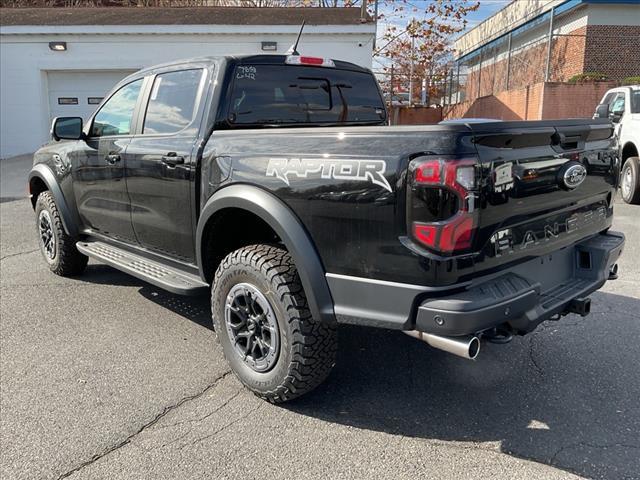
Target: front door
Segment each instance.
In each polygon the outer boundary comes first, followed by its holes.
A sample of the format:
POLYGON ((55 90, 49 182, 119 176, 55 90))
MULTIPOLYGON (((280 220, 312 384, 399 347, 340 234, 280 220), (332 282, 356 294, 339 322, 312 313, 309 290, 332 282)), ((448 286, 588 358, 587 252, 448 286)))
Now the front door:
POLYGON ((96 114, 89 127, 87 137, 78 152, 73 170, 74 190, 78 211, 85 226, 98 233, 130 243, 135 243, 136 239, 131 222, 130 204, 127 192, 124 165, 124 155, 133 135, 135 126, 133 121, 143 82, 142 78, 125 85, 115 92, 96 114))
POLYGON ((128 191, 131 202, 132 225, 137 239, 143 247, 185 262, 195 262, 192 212, 194 207, 191 203, 191 186, 195 177, 195 147, 202 111, 200 98, 203 94, 206 69, 190 69, 159 73, 154 77, 144 115, 140 115, 142 126, 140 134, 133 137, 127 148, 125 165, 128 191))

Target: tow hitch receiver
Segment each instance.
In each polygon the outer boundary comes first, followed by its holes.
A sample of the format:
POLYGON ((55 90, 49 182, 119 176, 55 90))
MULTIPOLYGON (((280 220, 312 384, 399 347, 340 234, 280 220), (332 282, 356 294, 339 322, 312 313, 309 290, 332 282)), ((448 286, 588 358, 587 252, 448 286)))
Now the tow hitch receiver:
POLYGON ((584 317, 590 313, 591 299, 589 298, 576 298, 571 301, 569 306, 569 310, 571 313, 575 313, 580 315, 584 317))

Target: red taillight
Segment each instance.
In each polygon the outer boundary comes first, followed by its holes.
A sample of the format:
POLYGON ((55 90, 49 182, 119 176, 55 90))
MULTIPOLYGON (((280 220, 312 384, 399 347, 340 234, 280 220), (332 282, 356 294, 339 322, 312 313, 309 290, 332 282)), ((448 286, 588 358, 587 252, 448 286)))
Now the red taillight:
POLYGON ((421 161, 417 158, 412 165, 413 177, 410 193, 413 197, 410 202, 412 206, 409 216, 412 227, 412 236, 422 245, 439 252, 450 253, 471 248, 476 222, 476 216, 474 203, 477 180, 476 159, 453 160, 435 159, 421 161), (441 204, 435 206, 424 200, 425 195, 420 195, 420 189, 433 189, 429 192, 449 192, 448 197, 453 198, 456 204, 451 204, 452 208, 445 218, 441 218, 436 215, 445 212, 441 204), (435 216, 429 219, 419 217, 427 211, 433 216, 433 211, 423 207, 424 202, 436 211, 435 216))
POLYGON ((322 65, 323 62, 323 58, 315 57, 301 56, 299 61, 303 64, 318 65, 322 65))
POLYGON ((330 59, 318 57, 291 55, 286 58, 285 63, 291 65, 309 65, 327 67, 335 67, 335 63, 330 59))
POLYGON ((472 234, 474 229, 474 223, 473 218, 464 214, 458 215, 458 217, 442 226, 439 244, 441 251, 451 252, 464 249, 471 247, 472 234))
POLYGON ((422 184, 441 184, 441 163, 438 159, 433 161, 429 161, 422 164, 418 165, 415 171, 415 182, 422 184))
POLYGON ((437 227, 433 225, 422 224, 418 222, 414 222, 413 227, 413 233, 416 238, 422 243, 427 246, 434 247, 436 242, 437 227))

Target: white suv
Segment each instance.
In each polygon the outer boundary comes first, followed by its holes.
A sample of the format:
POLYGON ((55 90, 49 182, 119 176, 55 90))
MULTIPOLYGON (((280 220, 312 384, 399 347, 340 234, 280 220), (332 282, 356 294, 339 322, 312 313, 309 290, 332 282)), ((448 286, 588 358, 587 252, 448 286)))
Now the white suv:
POLYGON ((616 138, 617 138, 622 166, 620 182, 622 197, 625 202, 635 204, 640 204, 640 160, 639 156, 640 148, 640 85, 635 85, 615 88, 608 90, 596 109, 595 118, 610 118, 615 125, 616 138))

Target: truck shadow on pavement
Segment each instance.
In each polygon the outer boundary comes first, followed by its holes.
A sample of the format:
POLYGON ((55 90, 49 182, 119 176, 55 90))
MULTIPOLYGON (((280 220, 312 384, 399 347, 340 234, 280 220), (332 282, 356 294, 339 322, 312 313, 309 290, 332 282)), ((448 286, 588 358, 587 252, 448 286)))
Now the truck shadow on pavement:
POLYGON ((460 447, 488 449, 550 465, 590 478, 640 478, 640 299, 599 293, 594 295, 594 307, 614 310, 596 312, 586 318, 569 316, 558 322, 548 322, 532 335, 515 339, 508 345, 484 344, 477 361, 473 362, 438 351, 398 332, 350 327, 341 328, 338 362, 329 380, 317 390, 284 408, 330 422, 436 442, 461 442, 460 447))
POLYGON ((83 282, 101 285, 111 285, 139 287, 138 293, 146 299, 176 314, 213 331, 211 316, 209 296, 205 295, 192 297, 177 295, 173 294, 104 264, 92 264, 88 265, 86 272, 77 278, 83 282))
MULTIPOLYGON (((337 364, 329 379, 315 391, 280 408, 329 422, 423 440, 452 447, 484 449, 546 464, 589 478, 640 479, 640 299, 599 292, 595 294, 592 314, 585 318, 571 315, 558 322, 546 322, 535 332, 525 337, 517 337, 508 345, 484 344, 477 361, 468 361, 434 349, 399 332, 341 325, 337 364)), ((138 292, 146 299, 206 328, 212 329, 209 296, 183 297, 169 293, 108 267, 93 265, 82 280, 97 283, 139 286, 138 292)))

